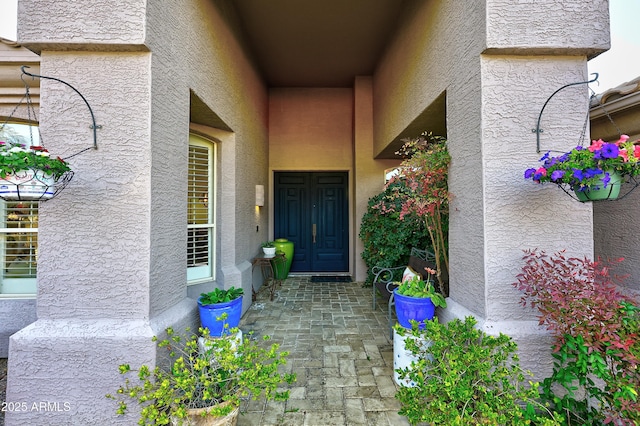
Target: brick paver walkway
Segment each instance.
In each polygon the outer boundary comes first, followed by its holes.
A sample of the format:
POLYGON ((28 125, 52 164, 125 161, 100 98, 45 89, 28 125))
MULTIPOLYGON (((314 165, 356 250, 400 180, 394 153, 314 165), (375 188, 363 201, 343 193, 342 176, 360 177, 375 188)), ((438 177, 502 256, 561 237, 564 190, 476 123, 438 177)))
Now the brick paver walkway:
MULTIPOLYGON (((290 399, 284 402, 247 401, 244 406, 245 413, 238 418, 237 426, 289 425, 293 426, 372 425, 408 425, 406 418, 398 415, 399 405, 395 398, 396 386, 393 380, 393 348, 388 336, 385 304, 372 311, 371 288, 364 288, 361 283, 311 283, 309 277, 295 277, 287 279, 270 302, 268 289, 264 288, 258 293, 258 299, 243 317, 240 326, 245 334, 253 331, 255 337, 268 335, 285 350, 290 352, 286 367, 297 374, 297 382, 290 388, 290 399)), ((0 400, 4 400, 6 359, 0 359, 0 400)), ((0 413, 0 425, 4 424, 2 412, 0 413)))
POLYGON ((290 399, 285 402, 250 401, 245 405, 246 412, 238 418, 238 426, 275 425, 306 425, 319 426, 342 425, 408 425, 406 418, 398 415, 399 403, 395 400, 396 386, 393 380, 393 348, 388 336, 385 306, 372 310, 371 288, 363 288, 361 283, 311 283, 308 277, 289 277, 277 292, 273 301, 269 301, 269 293, 264 289, 258 295, 258 299, 243 317, 240 326, 244 333, 254 331, 254 336, 270 335, 273 342, 281 344, 281 349, 289 351, 287 367, 297 374, 297 381, 290 390, 290 399))

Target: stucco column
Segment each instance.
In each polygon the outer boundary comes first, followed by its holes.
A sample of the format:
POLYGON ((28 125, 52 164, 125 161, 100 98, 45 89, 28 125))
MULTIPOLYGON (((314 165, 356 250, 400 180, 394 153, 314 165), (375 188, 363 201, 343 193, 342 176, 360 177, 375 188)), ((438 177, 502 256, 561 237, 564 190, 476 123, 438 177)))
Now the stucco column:
MULTIPOLYGON (((466 84, 453 85, 447 93, 447 117, 452 156, 450 189, 454 196, 451 206, 450 241, 451 280, 449 306, 441 315, 445 319, 475 315, 484 329, 491 333, 503 332, 515 338, 519 345, 522 365, 541 375, 549 371, 551 342, 547 333, 537 325, 536 313, 519 305, 521 295, 511 286, 522 265, 523 250, 536 248, 551 253, 565 249, 569 255, 593 257, 592 205, 576 202, 553 185, 536 185, 522 177, 524 170, 539 165, 538 160, 548 150, 567 151, 579 143, 588 118, 588 90, 586 85, 574 86, 558 93, 547 106, 541 121, 541 150, 537 153, 535 128, 541 108, 552 93, 567 83, 587 81, 587 56, 608 44, 606 2, 588 6, 573 4, 577 9, 591 17, 583 25, 596 28, 578 28, 575 19, 557 2, 542 2, 548 7, 561 13, 546 21, 548 14, 539 14, 541 21, 532 23, 531 19, 537 15, 507 2, 493 1, 487 4, 488 47, 479 58, 477 73, 465 79, 466 84), (539 26, 561 31, 562 37, 552 31, 529 31, 539 26), (564 43, 565 49, 549 48, 564 43), (573 46, 565 46, 570 38, 573 46)), ((535 4, 536 9, 546 6, 535 4)))
MULTIPOLYGON (((186 193, 189 98, 188 88, 171 73, 162 72, 162 64, 145 49, 111 52, 87 44, 84 52, 57 51, 58 44, 35 43, 41 50, 41 74, 65 80, 79 90, 92 106, 98 126, 97 150, 91 149, 68 159, 75 174, 67 188, 55 199, 39 204, 37 321, 12 336, 10 342, 7 399, 23 404, 20 409, 6 413, 6 425, 95 424, 132 424, 135 417, 115 416, 116 403, 105 398, 105 394, 114 392, 121 381, 117 365, 124 363, 154 365, 157 348, 150 338, 170 326, 197 325, 197 310, 192 300, 186 299, 186 193)), ((44 79, 41 83, 40 127, 42 139, 52 154, 68 157, 93 144, 90 114, 80 97, 65 85, 44 79)), ((66 41, 74 38, 48 25, 47 9, 36 9, 29 19, 41 18, 41 24, 29 28, 34 31, 22 35, 29 41, 50 39, 54 33, 66 41)), ((142 15, 131 13, 132 28, 143 30, 142 15)), ((75 5, 59 2, 63 11, 75 5)), ((123 29, 122 38, 133 36, 123 29)))

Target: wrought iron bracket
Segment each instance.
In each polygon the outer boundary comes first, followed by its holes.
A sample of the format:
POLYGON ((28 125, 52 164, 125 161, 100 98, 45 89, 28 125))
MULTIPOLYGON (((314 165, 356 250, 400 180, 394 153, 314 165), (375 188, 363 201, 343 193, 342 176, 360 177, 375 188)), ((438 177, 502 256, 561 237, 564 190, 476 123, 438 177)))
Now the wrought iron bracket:
POLYGON ((539 114, 536 128, 531 131, 536 134, 536 145, 537 153, 541 153, 540 144, 540 134, 544 132, 540 127, 541 118, 545 108, 550 101, 557 93, 566 88, 577 85, 588 84, 598 81, 597 80, 600 74, 596 73, 590 74, 595 76, 592 80, 581 82, 576 82, 565 85, 561 87, 552 93, 548 98, 544 104, 539 114))
MULTIPOLYGON (((51 80, 56 81, 65 85, 70 88, 79 95, 86 105, 90 113, 92 121, 92 125, 90 127, 93 131, 93 149, 98 149, 97 142, 97 129, 101 129, 102 125, 96 124, 95 116, 93 111, 88 101, 75 87, 68 83, 60 79, 31 73, 25 71, 25 68, 30 68, 28 65, 21 66, 21 70, 24 75, 30 76, 34 78, 47 79, 51 80)), ((71 156, 79 155, 78 154, 85 151, 85 149, 71 156)))

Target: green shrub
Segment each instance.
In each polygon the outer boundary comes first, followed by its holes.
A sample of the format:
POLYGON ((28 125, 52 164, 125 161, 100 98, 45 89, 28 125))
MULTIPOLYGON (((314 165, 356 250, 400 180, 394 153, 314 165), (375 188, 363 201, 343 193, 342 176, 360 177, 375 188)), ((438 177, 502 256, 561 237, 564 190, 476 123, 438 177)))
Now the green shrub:
POLYGON ((412 247, 431 250, 429 236, 425 226, 425 222, 416 215, 405 215, 401 221, 400 212, 402 200, 393 194, 408 190, 401 180, 387 187, 383 192, 369 199, 367 211, 363 217, 359 235, 364 247, 361 256, 368 268, 367 283, 371 284, 374 278, 371 270, 374 266, 389 267, 394 267, 407 265, 412 247))
POLYGON ((508 335, 491 336, 476 328, 476 320, 472 317, 466 317, 463 323, 459 318, 442 325, 437 319, 426 321, 425 330, 418 330, 416 326, 410 332, 398 326, 395 330, 401 334, 411 333, 406 340, 406 348, 418 358, 407 368, 396 370, 403 379, 407 378, 415 383, 415 387, 401 387, 395 396, 401 404, 400 414, 406 416, 411 424, 425 423, 433 425, 522 425, 526 424, 547 425, 558 425, 562 419, 559 415, 551 413, 538 403, 538 383, 527 381, 529 374, 520 368, 516 344, 508 335), (419 344, 421 340, 430 340, 430 345, 419 344))

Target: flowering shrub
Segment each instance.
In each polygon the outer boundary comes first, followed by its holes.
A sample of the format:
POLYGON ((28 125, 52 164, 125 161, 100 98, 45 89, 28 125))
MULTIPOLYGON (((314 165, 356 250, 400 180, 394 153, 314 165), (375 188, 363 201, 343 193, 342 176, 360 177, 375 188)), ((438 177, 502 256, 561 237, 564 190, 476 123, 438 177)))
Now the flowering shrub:
MULTIPOLYGON (((405 157, 401 165, 401 172, 390 179, 385 188, 390 188, 395 195, 401 200, 400 219, 414 215, 424 219, 435 256, 436 272, 440 293, 448 295, 448 285, 447 281, 449 265, 448 258, 448 207, 450 195, 448 191, 448 171, 450 159, 445 138, 424 133, 419 138, 406 141, 399 153, 405 157), (395 184, 401 180, 405 185, 399 186, 395 184), (403 190, 403 187, 410 190, 403 190)), ((393 206, 380 206, 393 212, 393 206)))
POLYGON ((566 258, 561 251, 552 256, 534 250, 525 252, 525 264, 514 286, 525 293, 521 303, 537 308, 541 325, 545 325, 555 337, 553 375, 542 382, 542 397, 550 403, 569 420, 568 424, 596 424, 633 425, 640 424, 640 402, 638 398, 640 379, 638 368, 640 361, 640 309, 637 302, 621 294, 609 274, 612 263, 575 258, 566 258), (556 385, 560 385, 564 392, 558 392, 556 385))
POLYGON ((40 146, 27 146, 19 143, 0 141, 0 177, 5 178, 9 174, 14 174, 20 171, 30 170, 30 169, 43 171, 47 175, 52 175, 56 180, 66 172, 71 170, 67 163, 61 157, 52 158, 46 149, 40 146))
POLYGON ((538 183, 552 182, 558 184, 567 184, 574 190, 582 191, 590 187, 608 186, 614 171, 623 176, 637 176, 640 172, 638 165, 640 158, 640 147, 629 140, 629 136, 623 134, 617 142, 606 142, 601 140, 593 141, 589 147, 578 146, 560 156, 552 157, 548 151, 540 160, 543 164, 538 168, 530 168, 525 171, 524 177, 538 183))

